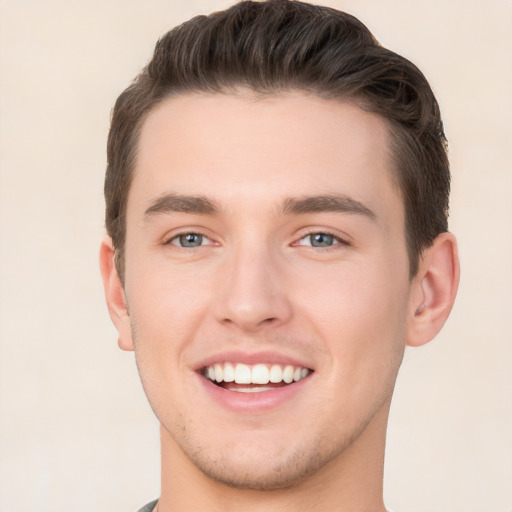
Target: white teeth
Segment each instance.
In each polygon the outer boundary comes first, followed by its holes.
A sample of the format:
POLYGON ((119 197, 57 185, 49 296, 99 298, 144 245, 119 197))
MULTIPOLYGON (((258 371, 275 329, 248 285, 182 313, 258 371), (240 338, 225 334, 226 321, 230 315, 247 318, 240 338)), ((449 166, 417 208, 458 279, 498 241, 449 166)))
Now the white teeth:
POLYGON ((273 365, 270 370, 270 375, 269 379, 271 383, 280 383, 283 379, 283 373, 282 369, 280 365, 273 365))
POLYGON ((262 388, 261 386, 269 383, 279 383, 283 382, 288 384, 302 380, 309 374, 309 369, 303 367, 290 365, 282 366, 278 364, 269 365, 262 363, 251 366, 240 363, 235 364, 228 362, 223 364, 217 363, 204 369, 204 375, 210 380, 219 383, 223 382, 227 383, 234 382, 237 384, 257 384, 260 386, 253 388, 244 388, 249 392, 261 391, 271 389, 270 387, 262 388))
POLYGON ((235 377, 234 381, 238 384, 250 384, 252 381, 251 371, 250 367, 244 364, 238 363, 235 368, 235 377))
POLYGON ((267 384, 269 381, 269 371, 266 365, 262 364, 256 364, 252 369, 252 378, 251 382, 257 384, 267 384))
POLYGON ((228 390, 237 392, 246 393, 257 393, 271 390, 272 388, 271 387, 267 387, 261 386, 262 387, 240 388, 227 388, 228 390))
POLYGON ((235 371, 233 365, 227 362, 224 366, 224 382, 234 382, 235 378, 235 371))
POLYGON ((283 373, 283 381, 286 383, 290 383, 293 381, 294 367, 290 365, 287 365, 284 370, 283 373))
POLYGON ((222 382, 223 380, 223 369, 221 365, 219 364, 215 364, 214 367, 215 376, 215 380, 218 382, 222 382))

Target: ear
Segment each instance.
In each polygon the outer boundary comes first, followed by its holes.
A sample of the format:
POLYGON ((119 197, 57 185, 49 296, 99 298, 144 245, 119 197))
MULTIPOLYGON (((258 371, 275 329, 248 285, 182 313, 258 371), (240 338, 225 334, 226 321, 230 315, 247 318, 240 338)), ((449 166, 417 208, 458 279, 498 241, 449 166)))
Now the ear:
POLYGON ((134 350, 134 345, 132 337, 131 326, 123 285, 117 272, 114 255, 115 253, 111 237, 106 237, 101 244, 100 253, 100 269, 103 281, 106 300, 110 316, 118 332, 119 337, 118 342, 120 348, 127 351, 134 350))
POLYGON ((406 343, 410 346, 419 346, 428 342, 438 334, 446 321, 452 308, 458 287, 460 271, 456 239, 453 234, 447 232, 439 235, 434 241, 431 247, 425 250, 420 261, 419 270, 413 282, 407 327, 406 343))

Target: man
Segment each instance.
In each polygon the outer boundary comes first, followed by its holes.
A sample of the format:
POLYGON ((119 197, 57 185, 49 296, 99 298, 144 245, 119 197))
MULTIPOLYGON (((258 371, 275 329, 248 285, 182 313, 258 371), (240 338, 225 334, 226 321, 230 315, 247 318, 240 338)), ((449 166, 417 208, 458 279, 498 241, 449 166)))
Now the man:
POLYGON ((381 47, 358 19, 332 9, 284 0, 245 2, 207 17, 197 17, 168 33, 158 42, 153 59, 115 104, 108 144, 108 165, 105 185, 107 237, 101 248, 101 268, 109 310, 123 350, 134 350, 143 387, 161 426, 162 486, 160 499, 141 509, 161 512, 210 510, 383 512, 382 483, 386 425, 394 384, 406 345, 417 346, 432 340, 444 324, 455 298, 459 273, 455 238, 447 230, 449 174, 444 135, 437 103, 423 74, 407 60, 381 47))

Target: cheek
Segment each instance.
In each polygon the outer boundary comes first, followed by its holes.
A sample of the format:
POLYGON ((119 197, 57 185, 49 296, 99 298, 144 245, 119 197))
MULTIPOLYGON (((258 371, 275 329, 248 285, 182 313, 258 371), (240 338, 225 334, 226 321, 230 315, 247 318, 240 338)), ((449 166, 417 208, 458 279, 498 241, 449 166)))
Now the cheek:
POLYGON ((139 318, 139 322, 143 319, 156 329, 163 327, 169 330, 169 325, 173 325, 173 330, 180 329, 182 323, 186 323, 189 318, 204 307, 205 297, 209 295, 212 285, 208 270, 199 271, 186 265, 172 265, 163 258, 159 261, 155 258, 147 257, 134 262, 130 274, 133 279, 127 282, 127 293, 132 313, 139 318))
POLYGON ((148 263, 141 262, 137 269, 133 266, 130 275, 133 280, 127 282, 127 295, 136 355, 141 376, 157 381, 156 375, 168 385, 174 378, 177 371, 184 369, 184 357, 201 324, 202 319, 208 310, 208 303, 211 293, 210 286, 202 276, 188 273, 179 268, 170 269, 169 265, 156 263, 147 257, 148 263))
POLYGON ((166 419, 166 424, 170 425, 176 420, 174 416, 187 407, 180 399, 190 393, 185 387, 188 381, 182 377, 188 370, 185 363, 187 351, 196 335, 204 312, 207 308, 205 297, 207 290, 205 286, 198 286, 198 281, 182 272, 170 272, 165 266, 159 267, 153 264, 150 268, 138 267, 137 271, 129 275, 138 277, 127 283, 127 294, 135 348, 135 355, 141 381, 148 400, 158 417, 166 419))
POLYGON ((405 329, 409 287, 407 273, 403 271, 394 274, 383 267, 380 269, 361 266, 360 268, 351 267, 339 272, 331 274, 329 279, 323 279, 328 285, 321 288, 309 287, 310 293, 304 295, 301 299, 303 314, 308 316, 318 332, 319 338, 324 340, 332 357, 332 364, 337 367, 341 366, 346 373, 357 372, 364 368, 372 367, 376 372, 382 364, 388 364, 403 348, 405 341, 405 329))

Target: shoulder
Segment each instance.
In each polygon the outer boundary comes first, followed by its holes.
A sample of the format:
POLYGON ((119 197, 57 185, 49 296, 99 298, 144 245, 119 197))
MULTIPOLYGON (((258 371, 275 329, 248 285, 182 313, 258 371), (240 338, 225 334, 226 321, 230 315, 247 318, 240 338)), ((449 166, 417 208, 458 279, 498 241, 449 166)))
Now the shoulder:
POLYGON ((158 500, 154 500, 143 507, 137 512, 152 512, 157 503, 158 500))

